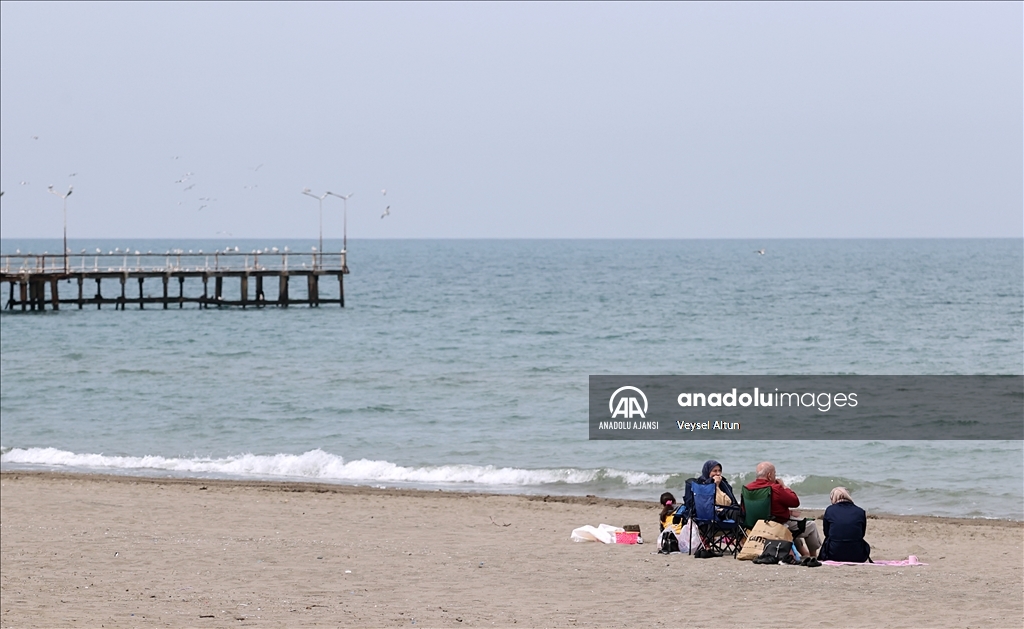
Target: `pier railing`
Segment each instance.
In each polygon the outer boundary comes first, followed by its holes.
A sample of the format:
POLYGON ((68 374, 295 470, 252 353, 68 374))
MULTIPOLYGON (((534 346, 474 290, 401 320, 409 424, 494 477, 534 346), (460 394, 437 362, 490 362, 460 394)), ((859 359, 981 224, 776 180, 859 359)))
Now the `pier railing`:
POLYGON ((52 274, 98 272, 159 272, 278 271, 327 270, 347 272, 346 252, 328 253, 269 250, 245 252, 229 251, 215 251, 211 252, 178 250, 161 253, 133 251, 121 252, 69 253, 66 257, 58 253, 28 254, 0 254, 0 271, 5 274, 52 274))

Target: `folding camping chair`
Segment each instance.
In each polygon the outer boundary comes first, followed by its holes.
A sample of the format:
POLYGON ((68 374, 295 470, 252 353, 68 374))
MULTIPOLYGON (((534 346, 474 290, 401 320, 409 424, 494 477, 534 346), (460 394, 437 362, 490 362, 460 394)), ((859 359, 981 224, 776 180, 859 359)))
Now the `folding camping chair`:
POLYGON ((735 519, 723 519, 717 511, 715 504, 716 486, 711 483, 705 485, 691 483, 691 489, 694 500, 693 512, 690 519, 695 523, 701 545, 706 550, 735 556, 738 552, 745 537, 745 532, 740 524, 735 519))
POLYGON ((770 504, 771 506, 771 487, 766 487, 756 490, 752 490, 742 487, 741 492, 741 504, 743 508, 744 520, 743 524, 746 530, 752 529, 758 520, 766 520, 771 519, 770 504))

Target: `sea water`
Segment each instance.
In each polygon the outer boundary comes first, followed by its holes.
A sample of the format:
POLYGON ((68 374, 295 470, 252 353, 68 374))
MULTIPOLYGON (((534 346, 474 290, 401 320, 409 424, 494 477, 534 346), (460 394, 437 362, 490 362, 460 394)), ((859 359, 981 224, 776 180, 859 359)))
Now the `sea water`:
MULTIPOLYGON (((78 309, 0 315, 0 465, 5 469, 47 469, 85 472, 309 481, 493 492, 582 494, 655 500, 663 490, 677 493, 708 457, 721 461, 734 486, 750 480, 757 462, 770 459, 808 507, 825 507, 830 488, 844 484, 868 511, 1024 519, 1024 450, 1018 441, 819 441, 783 437, 778 441, 588 441, 588 375, 600 374, 1022 374, 1024 365, 1024 240, 985 240, 506 240, 353 240, 349 246, 346 306, 230 309, 78 309)), ((309 252, 313 241, 150 241, 129 240, 69 242, 71 250, 255 249, 274 246, 309 252)), ((5 240, 2 253, 60 251, 60 241, 5 240)), ((336 283, 323 283, 327 296, 337 295, 336 283)), ((77 286, 63 284, 64 295, 77 295, 77 286)), ((156 296, 163 288, 156 282, 145 290, 156 296)))

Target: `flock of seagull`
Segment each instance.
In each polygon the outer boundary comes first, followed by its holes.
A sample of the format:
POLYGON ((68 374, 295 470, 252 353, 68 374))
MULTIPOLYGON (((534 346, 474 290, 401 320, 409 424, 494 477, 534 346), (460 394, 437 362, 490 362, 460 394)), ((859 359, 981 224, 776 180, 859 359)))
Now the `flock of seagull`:
MULTIPOLYGON (((210 207, 210 203, 216 202, 217 198, 205 197, 199 197, 197 201, 205 202, 198 207, 197 211, 201 211, 206 208, 210 207)), ((176 184, 186 184, 195 173, 190 171, 185 173, 178 179, 173 182, 176 184)), ((253 183, 242 186, 246 190, 251 190, 259 187, 258 183, 253 183)), ((390 215, 390 205, 387 205, 380 217, 382 219, 390 215)), ((247 167, 251 172, 257 172, 264 166, 263 162, 254 167, 247 167)), ((195 186, 194 182, 181 189, 183 193, 190 190, 195 186)), ((352 193, 345 195, 334 195, 347 201, 352 195, 352 193)), ((386 197, 387 193, 387 189, 381 189, 382 196, 386 197)), ((218 232, 218 234, 226 234, 230 236, 231 234, 227 232, 218 232)), ((172 160, 178 160, 181 156, 174 156, 172 160)), ((310 188, 306 188, 302 193, 307 193, 310 188)), ((185 201, 179 201, 177 205, 182 205, 185 201)))
MULTIPOLYGON (((183 194, 192 190, 196 187, 196 182, 192 180, 196 173, 189 170, 173 181, 174 184, 181 186, 180 192, 183 194)), ((194 202, 199 203, 197 212, 202 211, 217 202, 217 198, 206 196, 201 197, 194 197, 194 202)), ((72 189, 69 185, 69 191, 65 195, 61 195, 54 190, 54 186, 50 185, 47 190, 59 196, 67 196, 71 194, 72 189)), ((251 183, 243 186, 243 190, 252 190, 259 187, 259 183, 251 183)), ((390 215, 390 205, 387 205, 379 218, 383 219, 390 215)), ((253 167, 248 167, 248 170, 257 173, 265 164, 261 163, 253 167)), ((189 203, 190 199, 183 199, 176 204, 179 206, 189 203)), ((22 180, 19 185, 24 186, 31 185, 31 181, 22 180)), ((176 161, 181 159, 181 155, 174 155, 171 159, 176 161)), ((382 196, 386 197, 388 189, 381 189, 382 196)), ((230 232, 219 231, 216 233, 231 236, 230 232)), ((68 174, 69 179, 77 176, 77 172, 68 174)), ((34 140, 39 140, 39 136, 30 136, 34 140)), ((341 198, 347 200, 350 194, 341 198)), ((1 197, 4 191, 0 191, 1 197)))

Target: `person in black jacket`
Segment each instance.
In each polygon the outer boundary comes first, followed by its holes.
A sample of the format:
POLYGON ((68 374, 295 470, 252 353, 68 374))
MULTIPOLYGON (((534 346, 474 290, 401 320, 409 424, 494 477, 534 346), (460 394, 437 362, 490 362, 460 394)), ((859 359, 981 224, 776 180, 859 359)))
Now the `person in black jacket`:
POLYGON ((854 504, 848 490, 843 487, 835 487, 830 494, 831 506, 826 509, 822 518, 825 538, 818 557, 822 561, 826 560, 861 563, 870 562, 870 546, 864 539, 866 528, 866 511, 854 504))

